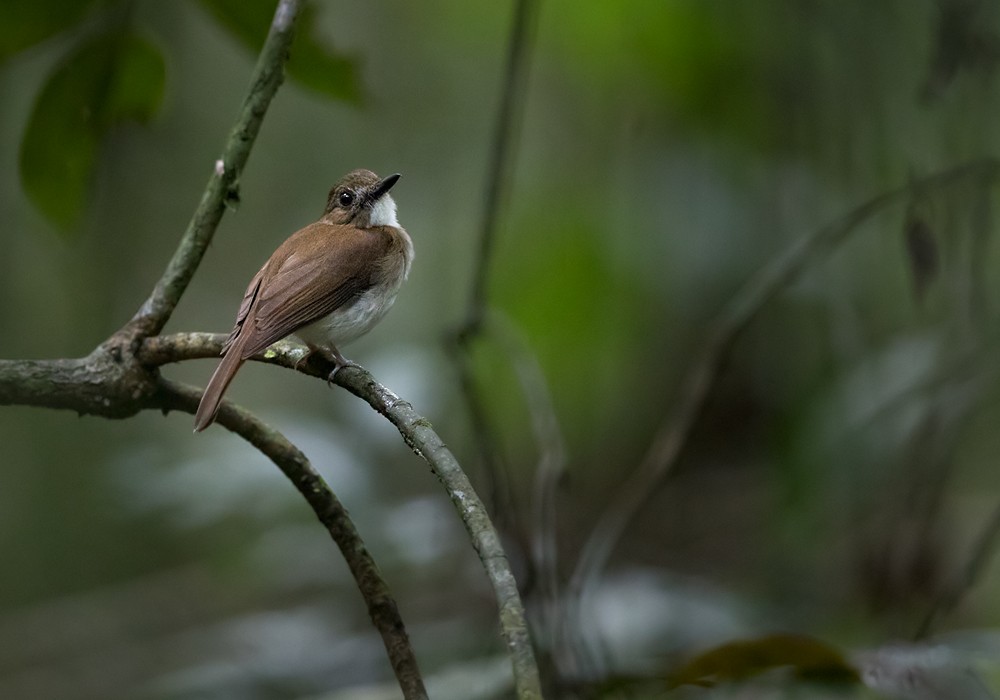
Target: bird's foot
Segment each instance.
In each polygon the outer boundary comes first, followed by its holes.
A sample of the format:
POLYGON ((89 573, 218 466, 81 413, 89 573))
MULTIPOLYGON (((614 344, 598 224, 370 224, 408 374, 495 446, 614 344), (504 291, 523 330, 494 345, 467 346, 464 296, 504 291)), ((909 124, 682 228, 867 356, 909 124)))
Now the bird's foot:
POLYGON ((332 388, 336 374, 345 367, 352 367, 361 369, 361 365, 349 360, 344 360, 336 363, 334 368, 328 376, 327 381, 328 385, 332 388))
POLYGON ((328 376, 327 381, 328 385, 332 387, 336 375, 343 367, 352 367, 361 369, 360 365, 346 358, 334 347, 331 352, 335 366, 328 376))

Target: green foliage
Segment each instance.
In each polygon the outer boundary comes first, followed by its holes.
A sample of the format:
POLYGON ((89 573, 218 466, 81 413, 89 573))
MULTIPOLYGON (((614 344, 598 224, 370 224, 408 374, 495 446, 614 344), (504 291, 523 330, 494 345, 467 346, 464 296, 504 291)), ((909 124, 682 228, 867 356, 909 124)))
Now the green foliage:
POLYGON ((674 672, 670 682, 671 686, 691 684, 698 685, 712 685, 716 683, 746 680, 771 669, 782 667, 790 667, 798 678, 856 684, 860 680, 857 672, 838 650, 824 642, 805 636, 789 634, 775 634, 755 639, 733 641, 711 649, 692 659, 674 672))
MULTIPOLYGON (((649 338, 662 334, 663 307, 614 255, 601 230, 579 215, 586 205, 578 201, 557 205, 553 196, 547 211, 510 229, 509 238, 498 252, 495 299, 527 340, 528 346, 548 380, 557 411, 571 413, 575 418, 563 427, 570 441, 600 440, 601 416, 622 395, 611 389, 628 384, 633 393, 626 403, 647 392, 654 392, 670 368, 664 363, 649 368, 641 380, 625 369, 642 365, 644 347, 634 342, 634 329, 642 328, 649 338)), ((504 429, 515 436, 530 428, 519 423, 524 416, 523 397, 509 388, 516 379, 498 367, 512 368, 506 350, 498 355, 499 367, 484 352, 479 370, 487 383, 495 411, 515 421, 504 429)))
MULTIPOLYGON (((86 207, 92 175, 108 133, 124 121, 147 122, 157 114, 165 87, 165 61, 157 46, 140 37, 130 23, 130 5, 123 3, 67 2, 63 0, 16 1, 16 10, 6 13, 0 28, 0 62, 45 39, 71 29, 83 36, 48 76, 37 98, 20 147, 20 174, 22 186, 36 208, 63 232, 73 232, 86 207), (81 31, 95 25, 94 33, 81 31)), ((299 16, 299 37, 288 68, 290 76, 301 84, 334 99, 359 103, 361 92, 354 60, 337 54, 313 36, 314 13, 308 6, 299 16)), ((274 12, 275 0, 202 0, 211 15, 244 44, 256 51, 263 43, 274 12)))
POLYGON ((643 100, 667 106, 672 114, 697 131, 725 136, 735 142, 754 146, 770 128, 762 108, 762 93, 770 87, 761 80, 768 54, 759 50, 753 28, 739 21, 719 21, 745 12, 738 5, 707 2, 674 2, 642 3, 591 3, 562 18, 565 23, 563 49, 583 81, 611 86, 624 94, 639 86, 643 100), (624 73, 632 77, 624 86, 621 77, 624 73), (617 50, 622 45, 630 47, 628 53, 617 50))
POLYGON ((165 70, 162 55, 154 45, 134 34, 117 34, 109 32, 95 36, 71 52, 49 78, 37 99, 21 144, 20 169, 22 184, 34 204, 45 216, 62 229, 69 230, 77 223, 85 208, 92 173, 102 140, 113 127, 126 120, 146 122, 155 114, 162 99, 165 81, 165 70))
MULTIPOLYGON (((303 85, 329 97, 354 103, 361 102, 362 92, 358 78, 356 61, 333 51, 314 36, 315 13, 312 6, 306 6, 298 19, 298 36, 288 63, 289 76, 303 85)), ((265 39, 273 16, 275 3, 271 0, 200 0, 202 4, 209 13, 238 40, 255 53, 259 50, 265 39)))
POLYGON ((91 0, 7 0, 4 4, 3 20, 0 24, 0 64, 13 55, 65 30, 79 22, 94 4, 91 0))

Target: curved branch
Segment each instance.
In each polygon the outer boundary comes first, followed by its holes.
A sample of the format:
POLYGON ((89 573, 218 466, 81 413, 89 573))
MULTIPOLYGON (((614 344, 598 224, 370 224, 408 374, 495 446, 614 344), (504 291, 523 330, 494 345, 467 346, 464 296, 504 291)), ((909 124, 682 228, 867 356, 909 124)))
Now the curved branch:
POLYGON ((293 37, 295 21, 300 9, 301 0, 279 0, 272 23, 252 76, 250 88, 241 108, 239 116, 228 137, 225 147, 198 205, 174 254, 150 295, 129 323, 139 337, 155 335, 163 329, 196 271, 228 204, 238 201, 238 182, 269 105, 284 78, 284 67, 293 37))
POLYGON ((499 620, 511 657, 519 699, 541 698, 541 687, 524 610, 513 574, 497 533, 484 506, 454 456, 433 429, 429 421, 418 414, 411 405, 377 382, 366 370, 352 368, 352 372, 340 371, 337 376, 337 383, 364 400, 393 423, 412 450, 426 461, 446 490, 468 533, 492 585, 499 609, 499 620))
MULTIPOLYGON (((110 418, 127 418, 143 410, 179 410, 194 414, 201 391, 161 378, 155 365, 167 360, 148 350, 141 366, 132 356, 122 354, 117 334, 85 358, 45 360, 0 360, 0 405, 20 405, 72 410, 82 415, 95 415, 110 418)), ((406 700, 423 700, 427 698, 416 660, 396 605, 375 563, 342 505, 302 452, 280 434, 243 409, 225 401, 219 415, 220 424, 244 438, 274 462, 301 493, 341 550, 364 598, 372 620, 381 635, 394 671, 406 700)), ((211 334, 191 334, 195 337, 188 346, 191 356, 218 355, 219 345, 211 334), (199 342, 211 350, 197 350, 199 342)), ((153 338, 150 347, 163 349, 153 338)))
MULTIPOLYGON (((535 0, 517 0, 508 40, 505 72, 486 174, 486 188, 479 234, 479 240, 465 316, 456 330, 446 338, 446 347, 453 359, 474 434, 476 447, 488 478, 495 505, 505 505, 514 539, 524 542, 524 556, 538 575, 544 600, 542 607, 555 608, 553 603, 558 594, 557 567, 555 545, 556 519, 553 495, 562 465, 561 459, 549 459, 551 444, 540 444, 541 457, 537 479, 539 493, 533 508, 535 532, 525 535, 525 525, 517 522, 517 507, 513 500, 509 470, 501 453, 472 367, 471 356, 474 342, 488 333, 488 288, 501 206, 510 189, 518 134, 523 118, 530 60, 540 3, 535 0)), ((534 369, 532 362, 514 362, 530 407, 534 405, 533 399, 547 393, 543 380, 539 391, 533 391, 521 369, 534 369)), ((536 421, 536 436, 547 435, 554 422, 536 421)), ((529 380, 545 379, 537 372, 529 380)), ((544 634, 544 617, 538 631, 544 634)), ((498 341, 509 340, 510 333, 498 341)))
MULTIPOLYGON (((237 184, 269 105, 281 84, 301 0, 279 0, 268 36, 261 50, 243 106, 201 199, 174 254, 152 292, 128 324, 85 359, 36 361, 0 360, 0 405, 17 404, 73 409, 79 412, 116 418, 130 416, 145 408, 195 412, 200 391, 160 378, 154 361, 136 362, 141 340, 158 334, 167 323, 197 269, 228 204, 238 200, 237 184)), ((339 501, 298 448, 250 414, 228 402, 223 404, 217 422, 239 434, 267 455, 293 481, 341 549, 365 597, 372 618, 381 633, 406 699, 427 697, 394 600, 339 501)), ((515 674, 519 687, 530 687, 522 679, 527 675, 515 659, 515 674)), ((504 625, 509 606, 501 605, 501 620, 504 625)), ((540 697, 540 692, 526 692, 521 697, 540 697)), ((478 502, 469 486, 469 498, 478 502)), ((497 555, 485 546, 487 554, 497 555)))
MULTIPOLYGON (((224 401, 216 419, 219 424, 243 438, 270 459, 283 472, 309 504, 340 550, 365 600, 370 617, 381 636, 404 697, 408 700, 426 700, 427 696, 418 666, 396 603, 375 562, 368 551, 347 512, 320 474, 315 470, 305 455, 282 434, 268 426, 251 413, 229 401, 224 401)), ((158 392, 152 401, 163 411, 177 410, 192 414, 196 411, 201 395, 199 389, 161 378, 158 392)))
MULTIPOLYGON (((481 501, 455 458, 427 420, 416 412, 411 405, 377 382, 369 372, 360 367, 348 366, 337 372, 334 382, 366 401, 395 426, 408 446, 430 466, 432 471, 445 488, 469 535, 490 581, 499 609, 500 626, 511 658, 518 697, 524 699, 541 699, 541 686, 524 610, 513 574, 497 533, 481 501)), ((218 355, 226 336, 221 334, 174 334, 146 339, 139 351, 140 361, 156 364, 218 355)), ((294 369, 305 355, 307 349, 282 340, 253 359, 294 369)), ((306 374, 325 379, 334 367, 314 353, 298 369, 306 374)), ((220 416, 231 410, 224 401, 220 416)))

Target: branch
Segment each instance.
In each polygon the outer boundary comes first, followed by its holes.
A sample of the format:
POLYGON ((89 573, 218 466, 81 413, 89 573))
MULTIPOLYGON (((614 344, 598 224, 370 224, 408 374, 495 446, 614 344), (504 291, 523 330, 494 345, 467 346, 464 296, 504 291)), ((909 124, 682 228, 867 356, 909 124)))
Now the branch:
MULTIPOLYGON (((137 361, 141 341, 159 333, 167 323, 197 269, 228 204, 238 201, 238 182, 268 108, 282 81, 301 0, 279 0, 270 30, 260 54, 241 111, 199 203, 174 254, 152 292, 129 323, 85 358, 34 361, 0 360, 0 405, 28 405, 67 409, 112 418, 124 418, 148 408, 194 412, 201 392, 161 378, 155 363, 137 361)), ((226 402, 217 420, 261 450, 292 480, 341 549, 367 603, 373 621, 380 632, 405 698, 419 700, 427 697, 417 665, 395 603, 383 579, 341 504, 304 455, 281 435, 244 410, 226 402)))
MULTIPOLYGON (((567 458, 565 440, 544 372, 520 329, 503 313, 493 309, 488 315, 482 328, 497 344, 516 375, 530 422, 538 454, 535 466, 530 521, 531 526, 530 561, 534 568, 536 589, 540 599, 533 607, 538 628, 536 636, 553 657, 553 663, 562 664, 558 647, 559 630, 566 625, 561 616, 558 550, 557 504, 558 486, 565 472, 567 458)), ((560 667, 559 673, 566 671, 560 667)))
MULTIPOLYGON (((369 372, 359 367, 348 366, 337 372, 334 382, 361 398, 396 426, 406 444, 431 467, 432 471, 445 488, 469 535, 491 583, 498 606, 500 625, 511 658, 518 697, 524 699, 541 699, 541 686, 524 611, 515 580, 497 534, 481 501, 457 461, 433 429, 430 422, 415 411, 411 405, 377 382, 369 372)), ((175 334, 147 339, 138 353, 144 362, 161 363, 219 355, 225 336, 221 334, 175 334)), ((307 349, 282 340, 253 358, 293 369, 306 355, 307 349)), ((314 353, 299 368, 304 374, 325 379, 334 367, 314 353)), ((232 409, 223 401, 222 416, 232 409)))
POLYGON ((992 181, 1000 177, 1000 161, 989 158, 975 161, 919 179, 868 200, 835 222, 795 241, 782 253, 756 273, 730 301, 711 326, 705 346, 699 354, 699 360, 687 375, 678 399, 674 399, 674 409, 668 412, 641 463, 627 478, 612 498, 584 546, 570 583, 571 590, 578 599, 587 582, 596 580, 628 525, 668 476, 686 442, 692 428, 701 412, 727 354, 737 339, 765 304, 773 298, 813 260, 835 248, 868 219, 907 196, 967 180, 992 181))
POLYGON ((300 0, 279 0, 269 33, 260 54, 251 80, 251 84, 237 120, 229 135, 224 149, 199 203, 173 256, 149 297, 143 304, 130 323, 139 338, 158 334, 165 326, 198 267, 228 204, 238 201, 238 182, 269 106, 284 78, 284 67, 294 35, 294 26, 301 4, 300 0))
MULTIPOLYGON (((480 229, 479 244, 465 318, 446 346, 455 364, 479 454, 487 474, 498 514, 509 513, 514 538, 519 541, 528 540, 523 553, 531 568, 529 581, 537 581, 542 603, 536 607, 536 637, 554 661, 555 631, 559 625, 556 496, 558 482, 563 473, 565 460, 564 444, 545 378, 536 360, 526 349, 515 326, 497 313, 490 314, 487 298, 501 202, 509 192, 517 137, 523 117, 530 57, 540 4, 532 0, 517 0, 509 37, 506 67, 487 173, 487 183, 480 229), (529 526, 518 523, 508 467, 500 452, 482 395, 475 377, 471 358, 473 342, 484 336, 491 338, 503 348, 518 377, 531 418, 539 453, 529 526)), ((532 595, 530 585, 525 590, 526 598, 532 595)))
MULTIPOLYGON (((20 405, 72 410, 82 415, 94 415, 109 418, 127 418, 143 410, 179 410, 194 414, 201 391, 160 378, 156 365, 169 360, 164 354, 167 346, 154 337, 138 349, 145 365, 139 363, 134 355, 122 352, 124 345, 123 332, 119 332, 87 357, 75 359, 37 360, 0 360, 0 405, 20 405)), ((381 635, 394 671, 407 700, 423 700, 427 697, 416 661, 396 605, 377 567, 345 510, 329 487, 303 454, 282 435, 264 424, 251 414, 229 402, 225 402, 219 415, 219 423, 244 438, 274 462, 302 494, 341 550, 364 598, 373 622, 381 635)), ((191 334, 183 348, 192 356, 218 356, 221 336, 191 334)))
MULTIPOLYGON (((270 459, 295 486, 309 504, 340 550, 365 600, 371 619, 381 636, 404 697, 408 700, 426 700, 427 695, 416 660, 396 604, 379 570, 345 509, 322 477, 312 466, 304 454, 280 433, 266 425, 251 413, 227 400, 222 405, 217 418, 219 424, 243 438, 270 459)), ((178 410, 194 415, 201 396, 201 390, 161 378, 159 385, 160 390, 154 400, 163 411, 178 410)))
POLYGON ((511 656, 518 698, 542 698, 539 677, 523 607, 514 577, 498 536, 481 501, 455 458, 426 419, 416 413, 412 406, 375 381, 367 371, 351 368, 355 371, 337 373, 337 383, 364 400, 396 426, 405 441, 415 453, 426 461, 447 492, 463 522, 489 578, 498 604, 500 624, 511 656))
POLYGON ((506 195, 514 162, 509 153, 523 114, 529 49, 537 16, 537 3, 532 0, 518 0, 509 41, 505 76, 488 169, 488 183, 480 230, 479 247, 467 313, 462 334, 475 334, 485 312, 489 272, 501 199, 506 195))
MULTIPOLYGON (((228 202, 237 199, 237 183, 271 99, 279 88, 300 4, 298 0, 280 0, 271 28, 257 63, 248 96, 200 202, 167 268, 130 323, 87 359, 43 362, 0 361, 0 402, 72 408, 82 413, 120 417, 147 408, 194 410, 198 391, 160 379, 153 357, 170 343, 154 337, 164 328, 201 261, 228 202), (27 390, 39 386, 39 393, 27 390)), ((541 698, 540 682, 517 586, 498 537, 479 498, 453 456, 424 418, 362 370, 349 368, 337 373, 337 383, 363 398, 396 425, 407 444, 426 460, 445 486, 470 535, 494 589, 500 611, 500 623, 512 660, 516 688, 520 698, 541 698)), ((224 402, 218 422, 241 434, 271 457, 287 473, 337 540, 345 532, 336 532, 331 517, 342 508, 296 448, 248 414, 224 402)), ((204 336, 188 337, 173 347, 175 354, 186 350, 192 358, 218 354, 223 336, 213 336, 211 350, 204 336)), ((263 359, 291 366, 301 358, 303 350, 285 345, 281 350, 266 350, 263 359)), ((395 669, 410 668, 416 674, 415 662, 392 655, 394 646, 409 652, 409 643, 384 634, 395 669)), ((394 617, 386 606, 386 597, 368 605, 376 624, 394 617)), ((405 674, 415 697, 425 697, 418 675, 405 674)), ((362 577, 378 576, 374 565, 361 571, 362 577)), ((326 367, 316 374, 328 375, 332 367, 326 367)), ((392 627, 402 630, 398 617, 392 627)))
POLYGON ((124 418, 132 416, 147 407, 150 399, 156 392, 157 372, 140 367, 121 353, 121 347, 112 343, 113 338, 84 358, 41 360, 0 360, 0 405, 19 405, 72 410, 81 415, 95 415, 111 418, 124 418))
MULTIPOLYGON (((515 513, 508 467, 504 462, 481 395, 475 379, 471 361, 471 345, 482 333, 487 310, 488 277, 493 255, 500 204, 509 189, 509 182, 514 162, 509 154, 524 111, 524 93, 527 81, 528 55, 537 18, 537 2, 530 0, 517 0, 508 41, 506 64, 500 102, 491 146, 478 246, 465 318, 446 340, 446 348, 454 362, 481 461, 489 482, 487 486, 497 513, 515 513)), ((510 517, 516 529, 516 517, 510 517)))

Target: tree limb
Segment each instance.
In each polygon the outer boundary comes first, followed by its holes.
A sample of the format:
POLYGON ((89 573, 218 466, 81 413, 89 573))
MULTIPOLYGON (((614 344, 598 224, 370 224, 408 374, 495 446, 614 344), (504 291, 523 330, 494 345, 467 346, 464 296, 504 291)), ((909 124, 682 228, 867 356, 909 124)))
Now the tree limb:
POLYGON ((149 401, 156 391, 157 372, 140 367, 121 354, 119 346, 107 342, 84 358, 40 360, 0 360, 0 405, 19 405, 72 410, 81 415, 95 415, 110 418, 127 418, 149 406, 149 401))
MULTIPOLYGON (((20 405, 72 410, 82 415, 94 415, 109 418, 128 418, 143 410, 178 410, 194 414, 200 397, 200 390, 160 378, 156 361, 141 365, 134 355, 123 353, 122 331, 84 358, 47 360, 0 360, 0 405, 20 405)), ((242 437, 273 461, 298 489, 338 545, 366 603, 372 620, 381 635, 394 671, 406 700, 423 700, 427 698, 416 660, 397 607, 376 565, 344 508, 329 487, 303 454, 280 433, 267 426, 249 412, 227 401, 220 410, 218 423, 242 437)), ((192 356, 218 356, 221 336, 194 334, 185 347, 192 356)), ((147 342, 154 350, 149 359, 162 359, 163 346, 154 337, 147 342)))
MULTIPOLYGON (((425 418, 417 413, 410 404, 376 381, 368 371, 360 367, 348 366, 337 372, 334 382, 362 399, 396 426, 406 444, 431 467, 432 471, 445 488, 469 535, 490 581, 498 605, 500 625, 512 663, 518 697, 524 699, 541 698, 541 686, 524 610, 513 574, 497 533, 481 501, 453 455, 425 418)), ((138 353, 143 361, 161 363, 218 355, 225 338, 224 334, 175 334, 147 339, 138 353)), ((308 375, 326 379, 334 366, 315 353, 300 365, 308 350, 287 341, 281 341, 253 358, 298 370, 308 375)), ((227 409, 227 402, 223 402, 220 417, 227 409)))
MULTIPOLYGON (((158 364, 194 357, 217 356, 224 336, 193 335, 158 338, 198 268, 228 203, 238 200, 237 185, 267 109, 281 83, 300 0, 280 0, 271 27, 254 71, 251 87, 212 176, 171 260, 151 293, 130 322, 84 359, 35 361, 0 360, 0 405, 31 405, 75 410, 80 413, 121 419, 145 409, 194 411, 200 392, 159 377, 158 364)), ((426 460, 447 490, 466 527, 489 576, 500 610, 500 623, 511 658, 519 698, 541 698, 540 682, 523 610, 515 582, 498 537, 477 495, 453 456, 425 419, 362 369, 346 368, 337 374, 336 382, 364 399, 395 425, 408 445, 426 460)), ((368 603, 371 615, 381 633, 406 698, 427 697, 395 606, 377 570, 338 501, 298 449, 247 412, 224 401, 218 419, 222 425, 238 433, 270 457, 295 484, 342 549, 368 603)), ((265 351, 260 359, 290 366, 302 359, 303 350, 286 343, 265 351)), ((315 375, 326 377, 333 367, 323 367, 315 375)))
MULTIPOLYGON (((244 409, 226 400, 220 408, 216 422, 243 438, 270 459, 294 485, 309 504, 340 550, 364 598, 371 619, 382 638, 396 677, 407 700, 426 700, 427 695, 415 656, 396 604, 379 570, 344 507, 325 481, 301 451, 281 434, 244 409)), ((194 415, 201 397, 201 390, 162 378, 159 383, 160 390, 153 400, 164 411, 177 410, 194 415)))
POLYGON ((300 0, 279 0, 269 33, 257 61, 246 98, 200 201, 174 254, 150 295, 130 322, 138 338, 158 334, 168 321, 199 265, 228 204, 238 202, 238 183, 270 103, 284 79, 284 68, 294 34, 295 21, 301 6, 300 0))

